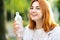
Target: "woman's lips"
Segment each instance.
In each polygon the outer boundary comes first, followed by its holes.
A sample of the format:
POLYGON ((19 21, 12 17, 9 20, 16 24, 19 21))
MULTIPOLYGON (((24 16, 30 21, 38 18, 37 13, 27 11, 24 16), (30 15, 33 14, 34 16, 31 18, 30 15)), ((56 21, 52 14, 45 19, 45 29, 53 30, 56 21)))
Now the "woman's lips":
POLYGON ((39 14, 32 14, 32 16, 37 16, 39 14))

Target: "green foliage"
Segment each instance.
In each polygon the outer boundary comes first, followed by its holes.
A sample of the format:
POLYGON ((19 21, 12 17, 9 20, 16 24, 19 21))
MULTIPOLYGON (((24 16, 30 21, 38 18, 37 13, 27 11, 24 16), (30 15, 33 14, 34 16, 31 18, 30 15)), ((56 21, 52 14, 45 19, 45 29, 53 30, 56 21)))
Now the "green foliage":
POLYGON ((60 0, 56 0, 55 2, 57 7, 58 7, 59 13, 60 11, 60 0))
POLYGON ((5 7, 6 9, 12 11, 10 10, 18 11, 22 13, 24 13, 26 12, 24 11, 29 9, 30 1, 28 0, 5 0, 5 7))
MULTIPOLYGON (((5 9, 11 13, 11 15, 12 15, 13 12, 13 14, 16 13, 17 10, 19 12, 23 19, 24 22, 25 20, 24 25, 25 26, 26 26, 28 22, 27 21, 28 18, 27 18, 29 7, 30 9, 31 0, 5 0, 5 9)), ((9 15, 8 14, 8 16, 9 16, 9 15)), ((11 16, 11 17, 12 17, 12 16, 11 16)))

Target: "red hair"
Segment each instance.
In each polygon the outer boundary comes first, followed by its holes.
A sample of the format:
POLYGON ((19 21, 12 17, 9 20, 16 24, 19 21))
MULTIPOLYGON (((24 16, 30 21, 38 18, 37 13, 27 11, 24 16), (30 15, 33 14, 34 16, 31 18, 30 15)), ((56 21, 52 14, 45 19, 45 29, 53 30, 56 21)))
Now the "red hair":
MULTIPOLYGON (((54 16, 50 14, 52 14, 52 13, 49 7, 49 6, 45 0, 33 0, 32 3, 33 5, 33 2, 38 1, 39 4, 41 8, 43 15, 43 26, 41 27, 43 27, 45 32, 47 32, 53 30, 57 25, 51 16, 54 16)), ((30 23, 29 27, 30 29, 34 29, 36 25, 36 24, 30 17, 30 23)))

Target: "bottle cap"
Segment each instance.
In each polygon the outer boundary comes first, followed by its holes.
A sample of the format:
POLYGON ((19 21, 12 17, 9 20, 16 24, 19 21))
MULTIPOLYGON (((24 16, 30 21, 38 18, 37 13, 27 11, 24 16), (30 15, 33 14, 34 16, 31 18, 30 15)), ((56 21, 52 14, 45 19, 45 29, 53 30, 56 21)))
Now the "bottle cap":
POLYGON ((19 15, 19 12, 16 12, 16 15, 19 15))

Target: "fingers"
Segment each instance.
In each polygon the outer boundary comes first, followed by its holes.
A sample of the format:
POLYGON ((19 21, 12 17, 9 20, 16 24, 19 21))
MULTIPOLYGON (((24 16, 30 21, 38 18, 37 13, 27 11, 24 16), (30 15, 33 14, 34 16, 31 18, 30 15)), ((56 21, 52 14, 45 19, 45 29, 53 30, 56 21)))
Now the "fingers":
MULTIPOLYGON (((22 25, 17 24, 15 20, 14 22, 13 25, 13 27, 14 25, 13 30, 16 35, 16 31, 19 31, 20 30, 22 25)), ((23 20, 22 23, 23 25, 23 20)))
POLYGON ((16 21, 14 21, 13 24, 14 28, 16 24, 16 21))
POLYGON ((15 20, 13 24, 14 28, 13 26, 13 31, 16 35, 16 30, 17 32, 20 28, 18 24, 17 24, 15 20))

